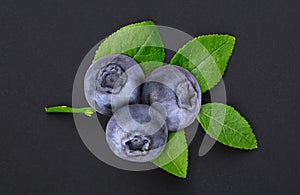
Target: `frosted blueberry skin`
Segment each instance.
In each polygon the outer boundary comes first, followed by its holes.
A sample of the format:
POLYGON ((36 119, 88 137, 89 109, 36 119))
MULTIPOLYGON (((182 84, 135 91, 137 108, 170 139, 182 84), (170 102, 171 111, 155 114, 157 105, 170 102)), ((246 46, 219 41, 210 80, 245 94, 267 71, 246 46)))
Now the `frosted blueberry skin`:
POLYGON ((152 104, 156 109, 166 117, 166 123, 169 130, 172 131, 180 130, 190 125, 196 118, 200 110, 201 104, 201 92, 200 87, 196 79, 190 72, 183 68, 178 66, 172 65, 165 65, 154 70, 149 76, 143 86, 142 93, 142 103, 150 105, 152 104), (154 103, 160 103, 158 104, 153 104, 154 103))
POLYGON ((130 104, 138 103, 140 98, 141 90, 141 84, 144 82, 145 78, 143 71, 140 66, 136 61, 129 57, 124 55, 118 54, 113 54, 100 58, 91 65, 87 71, 85 75, 84 82, 84 90, 86 99, 90 106, 98 112, 105 115, 111 115, 113 111, 125 105, 130 104))
POLYGON ((106 139, 109 146, 113 153, 119 157, 125 160, 136 162, 145 162, 150 161, 156 158, 160 155, 164 148, 166 144, 168 135, 168 130, 164 119, 157 110, 154 109, 147 105, 139 104, 131 104, 123 107, 116 111, 109 121, 106 128, 106 139))

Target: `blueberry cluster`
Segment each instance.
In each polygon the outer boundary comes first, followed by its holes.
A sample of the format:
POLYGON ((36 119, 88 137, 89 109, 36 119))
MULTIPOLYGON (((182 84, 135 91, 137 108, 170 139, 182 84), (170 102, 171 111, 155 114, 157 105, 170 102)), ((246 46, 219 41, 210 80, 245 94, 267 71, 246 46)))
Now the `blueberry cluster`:
POLYGON ((173 131, 180 130, 190 125, 195 119, 200 111, 201 101, 201 90, 194 76, 188 71, 181 67, 173 65, 165 65, 155 69, 146 79, 140 65, 133 59, 127 56, 119 54, 113 54, 100 58, 91 65, 85 75, 84 84, 85 95, 88 102, 98 113, 105 115, 112 115, 106 127, 106 139, 109 146, 115 155, 123 159, 136 162, 145 162, 150 161, 158 157, 161 153, 166 145, 168 134, 168 130, 173 131))

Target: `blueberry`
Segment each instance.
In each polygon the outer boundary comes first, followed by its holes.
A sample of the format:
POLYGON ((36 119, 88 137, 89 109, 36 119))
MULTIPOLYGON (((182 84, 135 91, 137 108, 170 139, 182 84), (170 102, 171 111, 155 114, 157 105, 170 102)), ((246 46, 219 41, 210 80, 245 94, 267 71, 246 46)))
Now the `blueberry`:
POLYGON ((121 108, 115 112, 109 121, 106 128, 106 139, 109 146, 116 156, 129 161, 140 162, 145 162, 150 161, 158 157, 161 153, 165 147, 168 135, 168 132, 165 120, 161 114, 158 111, 147 105, 139 104, 131 104, 133 105, 128 105, 121 108))
POLYGON ((163 113, 166 118, 166 122, 167 126, 170 131, 179 130, 188 126, 195 120, 200 110, 201 104, 201 91, 199 85, 193 75, 188 71, 181 67, 173 65, 165 65, 161 67, 154 70, 149 76, 143 86, 142 95, 142 103, 150 105, 153 104, 153 108, 154 107, 162 113, 163 113))
POLYGON ((129 57, 124 55, 116 54, 108 55, 99 59, 92 64, 87 71, 84 80, 84 86, 85 96, 90 106, 98 112, 102 114, 109 115, 115 110, 124 105, 138 103, 140 97, 141 89, 140 85, 144 82, 145 77, 143 71, 140 66, 136 61, 129 57))

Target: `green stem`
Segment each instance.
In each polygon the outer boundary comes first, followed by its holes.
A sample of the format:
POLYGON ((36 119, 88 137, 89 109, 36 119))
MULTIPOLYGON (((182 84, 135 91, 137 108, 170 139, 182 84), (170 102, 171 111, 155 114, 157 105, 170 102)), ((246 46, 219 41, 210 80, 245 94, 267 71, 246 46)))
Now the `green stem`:
POLYGON ((96 112, 93 108, 89 107, 79 108, 74 108, 66 106, 55 106, 53 107, 46 107, 45 109, 46 113, 74 113, 85 114, 87 116, 91 117, 92 114, 96 112))

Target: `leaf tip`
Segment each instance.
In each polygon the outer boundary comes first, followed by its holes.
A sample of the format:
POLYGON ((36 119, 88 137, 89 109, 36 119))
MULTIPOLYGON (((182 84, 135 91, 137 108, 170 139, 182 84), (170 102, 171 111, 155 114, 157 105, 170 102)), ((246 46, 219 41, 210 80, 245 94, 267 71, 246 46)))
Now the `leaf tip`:
POLYGON ((154 25, 154 22, 150 20, 146 20, 142 22, 139 23, 142 24, 154 25))
POLYGON ((257 139, 255 137, 255 143, 253 148, 252 149, 254 150, 259 148, 257 139))
POLYGON ((186 179, 187 178, 187 174, 182 174, 184 175, 178 175, 176 176, 182 179, 186 179))
POLYGON ((232 35, 227 34, 227 35, 231 40, 235 41, 236 39, 236 37, 232 35))
MULTIPOLYGON (((236 37, 232 35, 228 35, 228 36, 231 40, 232 42, 233 47, 234 46, 236 42, 236 37)), ((232 47, 232 49, 233 49, 233 48, 232 47)))
POLYGON ((84 114, 89 117, 91 117, 93 113, 94 112, 89 111, 87 112, 84 113, 84 114))

